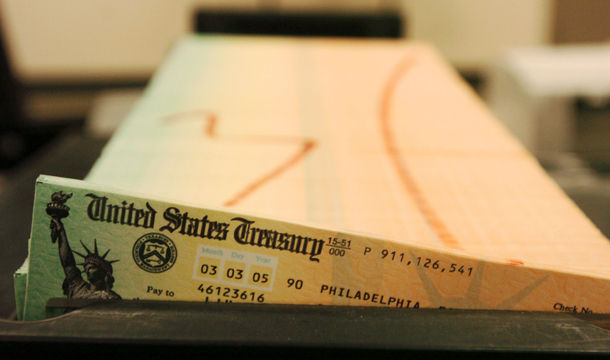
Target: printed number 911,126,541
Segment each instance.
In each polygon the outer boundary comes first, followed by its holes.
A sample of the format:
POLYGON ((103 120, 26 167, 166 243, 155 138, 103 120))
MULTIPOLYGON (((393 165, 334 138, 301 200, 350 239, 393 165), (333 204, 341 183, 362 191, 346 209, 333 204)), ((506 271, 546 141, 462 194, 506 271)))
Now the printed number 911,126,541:
POLYGON ((406 263, 407 266, 414 265, 428 269, 435 270, 440 272, 457 273, 469 276, 471 276, 473 271, 473 267, 467 267, 456 263, 452 263, 448 266, 440 261, 425 257, 415 257, 412 262, 409 260, 405 261, 405 253, 398 253, 395 251, 390 251, 384 248, 381 252, 381 258, 402 263, 406 263))

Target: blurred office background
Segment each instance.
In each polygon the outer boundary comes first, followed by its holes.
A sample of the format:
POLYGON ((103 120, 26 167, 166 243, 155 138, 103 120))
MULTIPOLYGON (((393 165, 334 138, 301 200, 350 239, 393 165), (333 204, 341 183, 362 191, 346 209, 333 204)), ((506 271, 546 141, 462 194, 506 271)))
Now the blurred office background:
POLYGON ((0 28, 14 87, 3 87, 2 92, 19 94, 20 114, 4 116, 0 133, 0 175, 7 179, 22 167, 40 157, 66 129, 78 128, 92 136, 109 136, 116 122, 123 118, 178 36, 195 30, 195 15, 197 11, 321 13, 336 14, 394 14, 402 20, 399 35, 404 38, 432 42, 484 98, 507 126, 539 159, 557 181, 606 234, 610 234, 610 107, 610 0, 218 0, 0 0, 0 28))

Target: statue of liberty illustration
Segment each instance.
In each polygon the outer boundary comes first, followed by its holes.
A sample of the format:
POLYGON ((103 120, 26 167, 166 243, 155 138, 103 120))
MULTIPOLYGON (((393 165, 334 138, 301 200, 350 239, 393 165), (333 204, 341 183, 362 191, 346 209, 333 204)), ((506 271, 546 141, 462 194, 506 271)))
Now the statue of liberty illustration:
POLYGON ((60 191, 51 195, 52 202, 47 205, 46 212, 52 217, 50 225, 52 243, 58 242, 60 260, 66 276, 62 286, 64 294, 69 298, 80 299, 95 299, 118 300, 122 297, 112 290, 114 280, 112 264, 119 260, 107 261, 106 257, 110 250, 108 250, 101 256, 98 251, 97 240, 94 240, 94 248, 93 253, 80 241, 87 254, 84 255, 71 249, 65 228, 61 220, 69 215, 69 207, 65 205, 66 201, 71 198, 73 194, 64 194, 60 191), (77 265, 82 265, 88 281, 84 280, 81 272, 77 265), (73 253, 84 259, 83 263, 77 264, 73 253))

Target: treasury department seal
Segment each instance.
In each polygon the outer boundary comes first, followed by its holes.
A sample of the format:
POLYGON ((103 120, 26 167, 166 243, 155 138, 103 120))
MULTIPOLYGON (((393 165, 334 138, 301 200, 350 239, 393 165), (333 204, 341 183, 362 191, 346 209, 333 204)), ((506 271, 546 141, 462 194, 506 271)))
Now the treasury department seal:
POLYGON ((156 233, 149 233, 139 238, 135 243, 133 249, 133 257, 136 264, 142 269, 148 272, 155 273, 160 273, 168 270, 175 264, 177 257, 177 250, 172 240, 168 237, 162 234, 156 233))

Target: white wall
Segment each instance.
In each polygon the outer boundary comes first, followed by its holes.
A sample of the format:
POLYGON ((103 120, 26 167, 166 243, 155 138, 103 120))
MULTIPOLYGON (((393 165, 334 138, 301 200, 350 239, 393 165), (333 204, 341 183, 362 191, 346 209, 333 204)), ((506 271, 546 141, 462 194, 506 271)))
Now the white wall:
POLYGON ((18 74, 24 81, 130 78, 144 78, 150 75, 162 60, 173 40, 189 30, 194 6, 255 8, 261 4, 273 5, 278 3, 287 8, 310 9, 337 9, 346 8, 366 10, 390 6, 401 7, 407 16, 408 33, 411 38, 427 40, 435 43, 448 58, 461 68, 476 69, 488 63, 501 47, 508 45, 529 45, 547 42, 550 37, 551 0, 334 0, 262 0, 124 0, 0 0, 4 29, 18 74))
POLYGON ((413 38, 427 40, 439 47, 446 57, 459 67, 470 68, 485 66, 494 59, 503 47, 519 45, 536 45, 550 42, 552 35, 552 22, 553 2, 549 0, 403 0, 402 3, 409 20, 409 35, 413 38))

